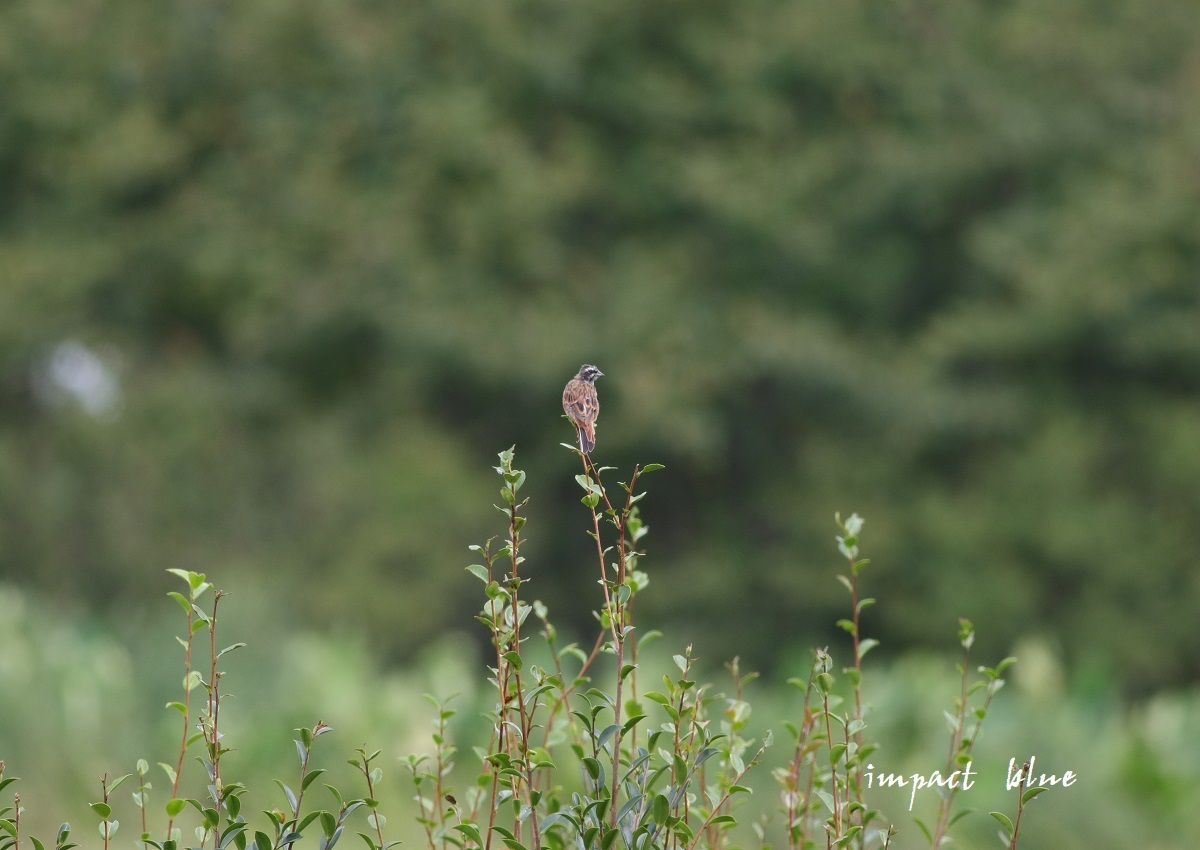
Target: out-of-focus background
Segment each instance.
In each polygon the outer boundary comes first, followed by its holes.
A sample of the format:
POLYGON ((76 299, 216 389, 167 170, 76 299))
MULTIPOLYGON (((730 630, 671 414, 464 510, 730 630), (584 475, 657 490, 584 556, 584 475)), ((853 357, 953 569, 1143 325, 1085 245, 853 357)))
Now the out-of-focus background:
MULTIPOLYGON (((806 664, 811 645, 837 643, 845 591, 835 582, 834 511, 864 515, 870 593, 866 630, 884 642, 872 661, 927 670, 929 701, 955 693, 952 667, 958 616, 971 617, 980 662, 1021 655, 1009 730, 998 733, 996 760, 1036 744, 1090 780, 1046 819, 1065 829, 1064 812, 1097 810, 1108 835, 1140 845, 1164 821, 1176 827, 1196 794, 1195 759, 1182 761, 1178 742, 1200 726, 1200 6, 1175 0, 1078 0, 1061 3, 16 1, 0 5, 0 758, 46 794, 62 794, 61 805, 83 807, 83 786, 175 728, 161 703, 176 697, 170 566, 202 571, 230 593, 222 630, 250 646, 231 659, 229 715, 244 721, 237 759, 291 758, 290 726, 341 718, 348 749, 376 737, 389 757, 425 739, 423 691, 468 692, 483 666, 468 545, 497 532, 495 452, 513 445, 529 477, 528 573, 562 630, 590 642, 596 600, 561 385, 584 361, 605 371, 597 462, 664 462, 645 503, 651 583, 638 616, 719 668, 721 661, 763 671, 763 700, 806 664)), ((56 796, 29 816, 58 824, 56 796)))

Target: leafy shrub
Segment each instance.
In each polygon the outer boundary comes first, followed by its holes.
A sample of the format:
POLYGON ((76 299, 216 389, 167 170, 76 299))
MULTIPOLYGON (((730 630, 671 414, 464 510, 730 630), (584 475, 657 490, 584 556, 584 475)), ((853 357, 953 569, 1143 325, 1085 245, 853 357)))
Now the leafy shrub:
MULTIPOLYGON (((875 602, 862 594, 861 517, 838 518, 837 546, 848 567, 839 578, 849 594, 849 616, 837 623, 850 639, 850 663, 839 669, 829 648, 816 649, 806 675, 789 680, 803 698, 798 715, 786 722, 786 763, 770 771, 760 765, 777 736, 749 732, 752 708, 744 689, 756 676, 730 661, 730 695, 701 680, 690 646, 664 660, 649 649, 659 633, 636 626, 635 606, 651 579, 640 565, 649 528, 640 512, 642 478, 662 466, 637 466, 613 493, 587 455, 578 479, 595 549, 599 596, 593 645, 562 644, 545 606, 528 595, 529 579, 522 574, 526 499, 520 496, 526 477, 509 450, 499 454, 504 533, 472 548, 480 561, 467 569, 483 583, 485 601, 476 618, 489 632, 494 653, 487 680, 496 697, 489 715, 491 738, 475 750, 479 771, 461 792, 454 787, 458 754, 448 730, 456 709, 434 699, 433 752, 402 759, 417 806, 415 818, 430 850, 491 850, 503 845, 510 850, 720 848, 748 839, 796 850, 813 847, 889 847, 898 827, 873 804, 876 779, 863 685, 864 659, 877 642, 863 635, 861 614, 875 602), (752 789, 773 787, 780 797, 780 818, 743 818, 752 789), (671 671, 648 683, 648 671, 660 667, 671 671)), ((287 850, 304 841, 331 850, 350 828, 372 850, 395 846, 380 808, 381 750, 359 747, 348 761, 358 778, 353 793, 313 756, 330 727, 322 722, 296 730, 297 774, 276 781, 279 794, 252 826, 249 788, 226 768, 224 661, 245 644, 218 641, 218 610, 226 595, 199 572, 171 570, 186 586, 170 594, 184 615, 182 696, 166 706, 177 715, 179 749, 156 768, 141 759, 130 774, 100 777, 100 799, 91 804, 104 850, 119 832, 114 793, 129 783, 143 849, 287 850)), ((945 766, 927 781, 940 795, 934 819, 916 822, 932 847, 944 846, 951 827, 969 811, 954 806, 964 772, 969 773, 973 749, 1011 658, 972 675, 969 662, 975 631, 965 619, 960 624, 959 692, 946 716, 951 735, 945 766)), ((67 823, 48 843, 22 832, 20 796, 14 793, 13 804, 0 809, 0 850, 19 850, 26 841, 37 850, 74 848, 67 823)), ((1045 789, 1018 787, 1013 818, 997 812, 1005 845, 1015 848, 1026 804, 1045 789)), ((14 784, 0 763, 0 789, 14 784)))

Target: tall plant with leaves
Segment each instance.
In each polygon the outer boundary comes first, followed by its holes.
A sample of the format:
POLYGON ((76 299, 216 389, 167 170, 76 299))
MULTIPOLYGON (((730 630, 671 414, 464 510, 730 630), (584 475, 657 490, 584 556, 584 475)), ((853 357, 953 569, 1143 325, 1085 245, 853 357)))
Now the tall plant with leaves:
POLYGON ((863 767, 877 747, 866 738, 866 705, 863 695, 863 658, 879 641, 862 636, 861 613, 876 600, 860 596, 859 576, 870 560, 861 557, 859 536, 865 521, 855 513, 844 521, 838 516, 837 547, 847 562, 847 572, 836 576, 850 594, 851 616, 837 623, 851 637, 854 662, 841 670, 849 687, 849 695, 838 692, 833 656, 827 647, 814 650, 814 662, 807 679, 793 678, 788 681, 803 693, 801 721, 786 724, 792 739, 792 756, 787 765, 773 772, 781 792, 788 848, 798 850, 819 846, 863 848, 888 845, 896 829, 876 810, 869 807, 864 790, 863 767))
POLYGON ((483 850, 489 850, 498 839, 512 849, 571 846, 606 850, 616 843, 626 848, 722 846, 726 829, 736 821, 730 813, 735 796, 749 792, 743 780, 771 743, 743 737, 750 712, 740 686, 750 678, 733 666, 736 696, 729 699, 696 682, 691 648, 673 658, 677 675, 664 676, 661 690, 638 692, 638 655, 657 632, 635 636, 634 600, 650 581, 639 565, 641 545, 649 530, 639 512, 641 476, 662 468, 661 464, 638 465, 614 497, 603 477, 613 469, 595 466, 588 455, 581 455, 583 471, 577 476, 595 547, 600 604, 594 613, 599 631, 589 653, 573 643, 562 648, 544 605, 523 600, 520 550, 527 502, 518 495, 527 475, 513 465, 514 452, 500 452, 501 512, 508 522, 505 536, 472 548, 483 560, 468 569, 484 583, 486 600, 478 619, 490 630, 495 657, 491 680, 497 694, 492 737, 481 757, 484 771, 453 829, 483 850), (524 630, 532 613, 540 622, 546 664, 531 663, 524 630), (660 722, 639 738, 639 727, 649 724, 651 711, 660 722), (607 688, 600 685, 600 668, 610 678, 607 688))
MULTIPOLYGON (((1005 684, 1001 674, 1017 660, 1013 657, 1007 657, 994 667, 979 666, 978 675, 972 682, 969 670, 970 655, 975 639, 975 630, 971 621, 960 617, 958 638, 962 651, 961 661, 956 665, 960 678, 960 692, 954 699, 953 710, 945 713, 949 731, 949 750, 944 770, 945 777, 970 766, 974 747, 994 697, 1005 684)), ((936 817, 932 829, 919 818, 913 819, 929 841, 933 850, 938 850, 950 842, 948 834, 950 827, 973 811, 966 807, 955 812, 953 805, 960 786, 952 785, 941 790, 936 817)), ((1018 829, 1010 826, 1011 846, 1015 848, 1018 829)), ((1019 825, 1021 808, 1026 800, 1022 799, 1019 803, 1017 821, 1019 825)), ((997 819, 1003 824, 1007 818, 1001 814, 997 819)))

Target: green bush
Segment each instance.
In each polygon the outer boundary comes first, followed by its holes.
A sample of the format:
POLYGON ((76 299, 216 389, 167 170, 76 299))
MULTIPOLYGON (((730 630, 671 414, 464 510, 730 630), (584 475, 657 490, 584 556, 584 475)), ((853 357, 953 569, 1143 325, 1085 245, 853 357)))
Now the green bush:
MULTIPOLYGON (((428 848, 494 848, 721 848, 749 841, 786 847, 893 847, 898 821, 876 808, 875 784, 911 788, 910 808, 920 790, 937 792, 934 814, 914 821, 930 846, 942 846, 955 823, 971 812, 957 805, 958 791, 969 790, 973 752, 1010 659, 972 672, 969 660, 975 629, 960 621, 959 691, 945 715, 950 731, 949 753, 939 770, 903 775, 875 769, 874 713, 863 695, 864 658, 878 642, 863 635, 862 615, 875 601, 861 594, 860 575, 869 562, 860 554, 862 518, 838 519, 837 547, 848 566, 839 578, 849 595, 849 616, 837 624, 849 636, 849 664, 839 666, 828 648, 816 649, 805 675, 791 680, 800 702, 782 723, 786 754, 773 769, 761 764, 777 740, 772 731, 752 732, 749 689, 756 676, 729 662, 731 694, 702 679, 692 650, 657 656, 651 647, 660 634, 635 625, 634 607, 651 582, 640 564, 648 528, 640 512, 642 478, 662 465, 637 466, 614 494, 585 454, 579 481, 595 547, 599 596, 597 637, 590 647, 561 642, 545 606, 529 596, 523 565, 526 477, 509 449, 498 457, 505 532, 472 549, 480 561, 467 569, 483 583, 485 603, 476 618, 491 635, 489 734, 473 751, 479 763, 473 778, 463 782, 450 726, 457 710, 435 699, 433 751, 402 758, 416 804, 415 822, 428 848), (760 796, 779 795, 778 812, 747 804, 755 788, 760 796)), ((324 722, 298 728, 294 744, 298 768, 275 782, 278 791, 265 800, 231 769, 225 666, 243 643, 218 640, 218 615, 227 596, 196 571, 171 570, 186 586, 170 594, 184 615, 182 695, 167 704, 179 740, 172 756, 154 766, 139 758, 130 773, 99 778, 99 798, 90 805, 105 850, 120 829, 117 789, 131 790, 139 846, 161 850, 184 848, 283 850, 305 841, 329 850, 351 829, 373 850, 399 844, 382 806, 383 750, 358 747, 347 761, 351 773, 324 768, 316 755, 332 726, 324 722)), ((71 848, 73 831, 64 823, 49 842, 29 835, 19 793, 0 812, 0 850, 71 848)), ((994 811, 1007 845, 1016 847, 1026 804, 1046 788, 1021 786, 1013 793, 1012 816, 994 811)), ((10 665, 7 684, 18 683, 22 669, 10 665)), ((118 694, 129 680, 106 675, 118 694)), ((0 768, 0 789, 16 782, 0 768)))

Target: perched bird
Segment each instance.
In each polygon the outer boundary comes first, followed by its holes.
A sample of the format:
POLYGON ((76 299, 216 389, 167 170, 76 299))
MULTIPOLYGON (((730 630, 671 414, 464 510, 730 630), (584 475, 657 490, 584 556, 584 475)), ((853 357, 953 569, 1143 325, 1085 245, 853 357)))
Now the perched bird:
POLYGON ((578 441, 581 451, 586 454, 591 452, 595 447, 595 423, 598 417, 599 403, 594 380, 604 375, 596 366, 584 364, 577 374, 566 384, 563 394, 563 406, 564 410, 578 430, 578 441))

